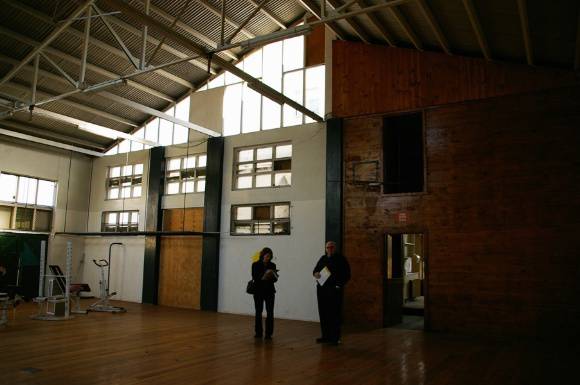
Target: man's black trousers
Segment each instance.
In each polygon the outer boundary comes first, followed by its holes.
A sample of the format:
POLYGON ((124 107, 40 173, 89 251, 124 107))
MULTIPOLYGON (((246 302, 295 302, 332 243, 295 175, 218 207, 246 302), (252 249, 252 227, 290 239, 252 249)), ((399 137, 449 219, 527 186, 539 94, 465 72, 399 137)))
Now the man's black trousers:
POLYGON ((317 286, 317 293, 318 305, 321 329, 323 339, 330 342, 336 342, 340 340, 341 336, 342 311, 343 301, 343 290, 334 286, 329 287, 317 286))

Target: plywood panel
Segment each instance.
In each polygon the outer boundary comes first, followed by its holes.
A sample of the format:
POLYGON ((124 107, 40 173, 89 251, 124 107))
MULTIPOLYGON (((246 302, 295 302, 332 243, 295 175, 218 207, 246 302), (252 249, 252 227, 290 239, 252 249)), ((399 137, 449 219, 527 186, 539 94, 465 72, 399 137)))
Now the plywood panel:
POLYGON ((305 37, 305 46, 306 52, 305 62, 307 67, 322 64, 324 63, 325 45, 325 29, 324 25, 320 25, 315 27, 312 32, 305 37))
POLYGON ((465 101, 560 87, 567 85, 580 84, 578 75, 571 71, 544 69, 521 65, 488 62, 484 60, 409 49, 394 48, 342 41, 333 41, 333 77, 332 112, 335 117, 348 117, 379 113, 410 110, 465 101))
MULTIPOLYGON (((159 304, 169 306, 196 309, 200 309, 201 271, 202 237, 185 236, 183 237, 161 237, 159 289, 159 304)), ((164 210, 164 230, 169 231, 202 231, 203 208, 188 208, 184 210, 180 209, 164 210)))

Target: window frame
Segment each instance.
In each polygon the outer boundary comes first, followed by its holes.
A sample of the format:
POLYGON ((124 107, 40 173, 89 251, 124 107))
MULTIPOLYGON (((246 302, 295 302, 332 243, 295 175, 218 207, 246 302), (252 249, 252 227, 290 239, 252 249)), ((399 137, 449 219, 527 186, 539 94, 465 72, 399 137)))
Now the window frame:
POLYGON ((282 236, 286 235, 288 236, 292 234, 291 225, 291 218, 292 206, 290 201, 285 201, 281 202, 256 203, 246 204, 232 204, 230 210, 230 236, 282 236), (246 220, 239 220, 235 218, 236 210, 241 207, 252 207, 252 219, 246 220), (264 206, 270 206, 270 219, 254 219, 254 211, 255 207, 261 207, 264 206), (254 232, 254 225, 260 222, 269 222, 270 226, 270 233, 258 233, 254 232), (275 218, 275 206, 288 206, 288 218, 275 218), (235 232, 236 225, 240 224, 249 224, 251 227, 251 233, 241 233, 235 232), (274 232, 275 223, 287 223, 288 232, 278 233, 274 232))
POLYGON ((114 201, 128 199, 139 199, 143 197, 143 179, 145 175, 144 163, 135 163, 133 164, 112 165, 107 168, 107 176, 105 180, 105 201, 114 201), (123 197, 122 194, 123 187, 122 184, 122 178, 124 177, 122 174, 123 167, 127 166, 131 166, 132 168, 131 179, 131 183, 130 187, 131 191, 130 197, 123 197), (119 185, 115 188, 118 188, 119 192, 119 196, 116 198, 109 198, 109 192, 113 187, 108 184, 111 179, 119 179, 119 185), (117 177, 111 177, 111 170, 116 167, 120 167, 120 175, 117 177), (136 197, 133 196, 135 187, 141 187, 141 194, 136 197), (141 174, 135 174, 135 168, 137 165, 141 165, 143 170, 141 174), (141 175, 141 183, 137 184, 133 184, 134 177, 141 175))
POLYGON ((101 232, 112 232, 116 233, 131 232, 138 232, 141 218, 139 210, 113 210, 109 211, 103 211, 101 215, 101 232), (111 225, 106 222, 106 216, 113 213, 117 214, 116 218, 115 229, 114 231, 105 231, 105 227, 109 227, 111 225), (120 216, 124 213, 129 213, 129 221, 127 224, 127 231, 119 231, 120 227, 121 229, 120 216), (137 219, 136 226, 133 231, 131 228, 135 223, 130 221, 133 213, 137 213, 137 219))
POLYGON ((292 160, 294 152, 292 141, 285 141, 283 142, 269 143, 250 146, 238 147, 233 149, 232 185, 230 190, 234 191, 246 191, 255 189, 278 188, 287 188, 292 187, 292 181, 286 185, 275 185, 275 176, 277 172, 274 168, 274 163, 277 159, 281 161, 290 160, 290 169, 286 171, 292 176, 292 160), (284 146, 288 145, 292 146, 292 154, 290 157, 276 158, 275 154, 277 146, 284 146), (237 188, 237 181, 240 176, 252 176, 252 186, 247 188, 237 188), (270 174, 271 176, 271 184, 267 186, 256 187, 256 176, 270 174), (264 148, 272 148, 272 158, 257 160, 257 151, 264 148), (268 172, 256 172, 255 164, 259 163, 268 162, 269 160, 272 164, 272 170, 268 172), (253 160, 240 162, 239 160, 239 152, 253 149, 253 160), (245 174, 238 174, 238 169, 240 164, 253 164, 252 172, 245 174))
POLYGON ((164 195, 171 196, 186 194, 200 194, 205 193, 205 184, 203 191, 198 191, 198 182, 202 180, 206 182, 207 176, 207 153, 199 153, 197 154, 192 154, 168 158, 165 159, 166 163, 164 179, 164 189, 165 187, 164 195), (169 183, 169 172, 179 172, 179 192, 175 193, 168 193, 169 189, 168 187, 169 183), (179 158, 180 162, 180 168, 175 170, 169 170, 168 166, 171 160, 174 160, 179 158), (192 168, 185 168, 186 159, 190 157, 195 157, 195 166, 192 168), (194 182, 194 192, 185 192, 184 190, 185 182, 190 182, 194 182), (189 170, 194 170, 195 176, 191 179, 183 179, 182 173, 189 170), (198 167, 199 159, 200 156, 206 156, 206 166, 202 167, 198 167), (203 176, 198 176, 198 170, 206 170, 203 176))

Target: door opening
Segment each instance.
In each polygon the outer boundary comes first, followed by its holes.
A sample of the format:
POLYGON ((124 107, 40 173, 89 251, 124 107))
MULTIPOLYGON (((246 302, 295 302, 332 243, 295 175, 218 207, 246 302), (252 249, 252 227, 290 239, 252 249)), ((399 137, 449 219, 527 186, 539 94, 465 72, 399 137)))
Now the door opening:
POLYGON ((423 330, 425 326, 425 303, 426 285, 425 252, 424 237, 422 233, 390 233, 385 236, 384 290, 383 313, 383 327, 396 327, 408 329, 423 330))

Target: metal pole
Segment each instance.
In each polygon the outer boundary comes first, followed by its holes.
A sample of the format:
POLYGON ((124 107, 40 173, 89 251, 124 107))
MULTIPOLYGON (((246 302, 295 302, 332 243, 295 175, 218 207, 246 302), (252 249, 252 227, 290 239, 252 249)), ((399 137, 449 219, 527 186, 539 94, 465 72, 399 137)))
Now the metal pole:
MULTIPOLYGON (((148 25, 146 24, 145 23, 143 27, 142 42, 141 56, 140 63, 140 69, 145 69, 146 57, 147 39, 148 29, 148 25)), ((145 0, 145 14, 149 16, 150 1, 151 0, 145 0)))
POLYGON ((83 47, 79 80, 79 87, 84 89, 85 85, 85 80, 87 61, 88 51, 88 47, 90 35, 92 8, 88 6, 87 13, 87 18, 85 22, 85 26, 83 43, 83 47))
POLYGON ((225 28, 226 8, 226 0, 222 0, 221 22, 221 29, 220 46, 223 46, 225 42, 225 28))
POLYGON ((253 11, 231 35, 228 39, 224 41, 223 40, 221 45, 228 44, 232 41, 235 36, 242 30, 257 13, 261 10, 268 0, 262 0, 261 2, 253 11))
POLYGON ((32 85, 31 101, 31 105, 34 105, 36 102, 36 96, 37 86, 39 67, 39 60, 40 56, 38 53, 34 58, 34 69, 32 85))
POLYGON ((45 275, 46 253, 46 241, 42 239, 41 243, 40 258, 40 272, 39 281, 38 296, 43 298, 44 294, 44 283, 45 275))
POLYGON ((72 241, 67 241, 66 260, 65 284, 65 313, 64 315, 65 319, 68 319, 70 315, 70 285, 71 279, 72 257, 72 241))

